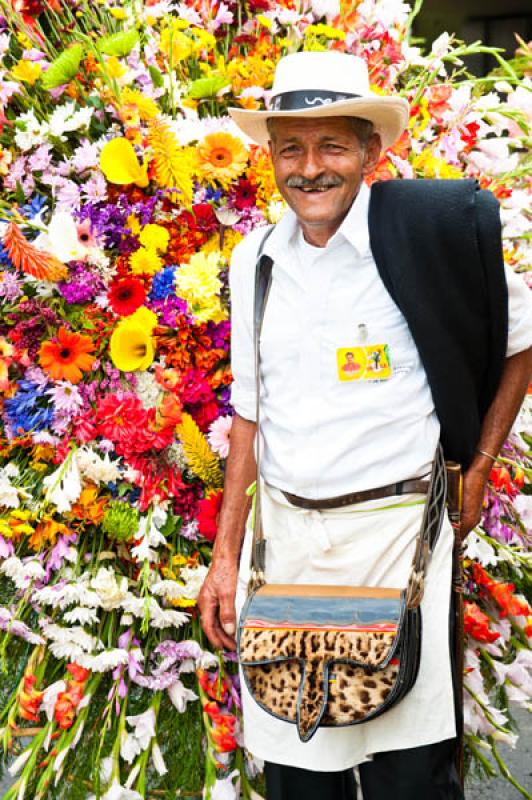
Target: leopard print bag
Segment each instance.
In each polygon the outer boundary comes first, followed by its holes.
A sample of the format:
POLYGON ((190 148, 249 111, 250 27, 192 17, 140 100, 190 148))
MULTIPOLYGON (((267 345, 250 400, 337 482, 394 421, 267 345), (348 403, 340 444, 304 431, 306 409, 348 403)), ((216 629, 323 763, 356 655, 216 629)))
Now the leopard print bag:
MULTIPOLYGON (((339 586, 265 584, 266 544, 262 527, 260 474, 261 446, 260 434, 257 438, 257 478, 253 512, 253 535, 248 596, 240 616, 238 630, 238 654, 246 685, 251 695, 262 708, 279 719, 296 724, 301 741, 309 741, 320 725, 330 727, 360 724, 379 716, 405 696, 414 684, 418 673, 421 647, 421 609, 425 572, 441 527, 446 497, 446 472, 441 445, 437 448, 407 589, 339 586)), ((272 260, 260 254, 269 230, 259 249, 256 273, 254 326, 255 344, 256 420, 260 431, 260 333, 271 280, 272 260)))
POLYGON ((419 606, 408 610, 405 590, 363 587, 267 584, 250 593, 240 617, 238 644, 241 667, 248 690, 262 708, 280 719, 296 724, 301 741, 308 741, 320 725, 326 727, 358 724, 377 717, 406 694, 413 685, 418 671, 421 641, 421 618, 419 606))

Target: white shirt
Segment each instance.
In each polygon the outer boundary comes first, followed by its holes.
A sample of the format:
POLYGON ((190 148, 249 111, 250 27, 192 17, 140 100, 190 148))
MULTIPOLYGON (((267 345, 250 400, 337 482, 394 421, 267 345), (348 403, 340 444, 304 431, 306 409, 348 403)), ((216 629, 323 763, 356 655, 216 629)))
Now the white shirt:
MULTIPOLYGON (((265 315, 261 340, 261 428, 263 447, 262 475, 269 484, 301 496, 318 499, 381 486, 428 473, 440 433, 429 384, 407 323, 382 283, 370 249, 368 221, 369 189, 363 184, 345 220, 323 249, 306 244, 294 213, 289 210, 267 239, 263 252, 274 260, 273 280, 265 315), (337 351, 379 344, 388 345, 392 372, 387 380, 341 380, 337 351)), ((232 310, 232 403, 239 416, 255 420, 255 393, 253 340, 253 305, 256 253, 265 230, 256 230, 234 249, 230 275, 232 310)), ((532 296, 520 278, 508 270, 510 305, 510 330, 508 356, 532 345, 532 296)))

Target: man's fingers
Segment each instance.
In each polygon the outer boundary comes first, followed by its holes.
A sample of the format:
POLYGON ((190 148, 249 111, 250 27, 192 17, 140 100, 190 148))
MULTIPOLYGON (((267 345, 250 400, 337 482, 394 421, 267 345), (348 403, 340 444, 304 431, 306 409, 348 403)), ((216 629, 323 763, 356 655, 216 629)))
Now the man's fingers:
POLYGON ((236 617, 234 603, 234 593, 225 592, 218 598, 209 593, 201 595, 198 600, 198 606, 200 610, 202 628, 211 642, 216 648, 234 650, 236 646, 234 635, 236 631, 236 617))

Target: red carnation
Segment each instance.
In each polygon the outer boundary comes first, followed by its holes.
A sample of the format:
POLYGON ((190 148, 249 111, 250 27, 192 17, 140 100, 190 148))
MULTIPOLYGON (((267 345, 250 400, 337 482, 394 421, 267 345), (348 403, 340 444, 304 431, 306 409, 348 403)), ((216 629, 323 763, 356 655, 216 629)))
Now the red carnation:
POLYGON ((120 316, 128 316, 134 313, 138 308, 144 304, 146 297, 146 291, 142 282, 136 278, 129 277, 117 281, 111 285, 108 294, 109 301, 114 312, 120 316))

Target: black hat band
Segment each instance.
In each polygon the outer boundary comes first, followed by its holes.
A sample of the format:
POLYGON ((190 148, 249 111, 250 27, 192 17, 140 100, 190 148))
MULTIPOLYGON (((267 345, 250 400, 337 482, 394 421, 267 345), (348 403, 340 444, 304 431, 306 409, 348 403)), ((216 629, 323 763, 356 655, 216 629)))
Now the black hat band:
POLYGON ((362 97, 358 94, 340 93, 332 91, 318 90, 319 91, 310 90, 308 91, 295 91, 282 93, 275 96, 271 99, 268 110, 273 111, 293 111, 314 108, 330 104, 330 103, 362 97))

